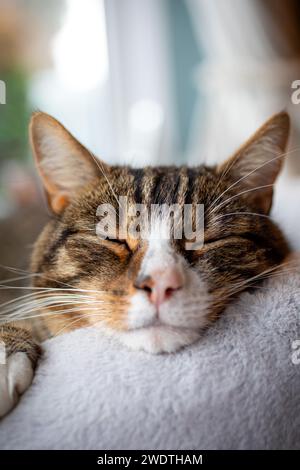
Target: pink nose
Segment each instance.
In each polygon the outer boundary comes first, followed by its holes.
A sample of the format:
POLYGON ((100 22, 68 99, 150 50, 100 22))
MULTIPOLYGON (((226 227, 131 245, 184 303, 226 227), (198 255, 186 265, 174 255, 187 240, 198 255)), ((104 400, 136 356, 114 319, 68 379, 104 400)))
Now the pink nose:
POLYGON ((162 271, 162 270, 153 271, 151 274, 140 279, 138 278, 135 284, 136 288, 146 291, 148 295, 151 302, 157 307, 167 300, 177 291, 183 287, 184 281, 183 276, 180 270, 176 267, 169 267, 162 271))

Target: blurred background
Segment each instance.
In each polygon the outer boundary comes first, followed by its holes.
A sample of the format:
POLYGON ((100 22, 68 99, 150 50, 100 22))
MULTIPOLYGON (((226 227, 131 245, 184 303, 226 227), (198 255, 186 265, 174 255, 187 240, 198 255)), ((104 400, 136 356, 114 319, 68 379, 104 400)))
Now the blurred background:
POLYGON ((215 163, 225 158, 273 113, 285 108, 291 113, 293 125, 289 156, 281 186, 285 199, 279 197, 274 209, 280 219, 283 213, 283 200, 295 209, 295 198, 291 188, 298 188, 300 175, 299 140, 300 126, 300 105, 291 103, 292 82, 300 78, 300 2, 294 0, 146 0, 0 0, 0 265, 0 280, 11 275, 3 265, 25 270, 32 243, 47 217, 42 193, 37 183, 28 145, 27 128, 30 113, 37 109, 50 113, 58 119, 94 153, 108 162, 131 164, 137 166, 148 164, 215 163))

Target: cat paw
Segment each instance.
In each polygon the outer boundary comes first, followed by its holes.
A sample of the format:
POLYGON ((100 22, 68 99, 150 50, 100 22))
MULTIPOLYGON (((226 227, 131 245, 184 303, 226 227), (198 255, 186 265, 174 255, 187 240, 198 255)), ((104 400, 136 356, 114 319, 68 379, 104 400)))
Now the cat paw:
POLYGON ((31 335, 27 330, 10 325, 4 325, 0 327, 0 418, 7 414, 17 403, 21 395, 25 392, 32 382, 36 365, 41 353, 41 348, 33 339, 31 335))
POLYGON ((25 392, 32 382, 34 374, 34 370, 32 362, 25 352, 16 352, 8 357, 5 364, 0 364, 0 418, 7 414, 17 403, 21 395, 25 392))

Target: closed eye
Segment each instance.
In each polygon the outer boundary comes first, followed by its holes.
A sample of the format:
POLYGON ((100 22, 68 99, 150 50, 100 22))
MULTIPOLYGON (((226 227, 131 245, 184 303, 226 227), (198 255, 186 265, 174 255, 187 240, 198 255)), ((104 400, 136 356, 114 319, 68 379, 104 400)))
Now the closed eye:
POLYGON ((89 240, 94 243, 99 243, 99 241, 102 242, 122 246, 130 252, 131 250, 129 245, 125 239, 121 239, 107 236, 103 237, 98 234, 94 234, 83 232, 81 232, 81 234, 84 239, 85 240, 89 240))

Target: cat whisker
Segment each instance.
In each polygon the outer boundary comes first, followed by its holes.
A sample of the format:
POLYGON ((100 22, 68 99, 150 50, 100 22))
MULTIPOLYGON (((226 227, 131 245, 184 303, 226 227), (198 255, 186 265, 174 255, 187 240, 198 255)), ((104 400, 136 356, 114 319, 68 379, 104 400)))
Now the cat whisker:
POLYGON ((232 200, 244 194, 255 191, 261 189, 274 187, 274 184, 269 184, 267 185, 263 185, 248 189, 243 191, 228 198, 224 201, 223 201, 218 205, 213 208, 214 209, 209 210, 208 215, 210 216, 216 211, 232 200))
MULTIPOLYGON (((65 330, 68 328, 69 330, 71 326, 81 321, 84 317, 84 315, 76 319, 67 323, 64 327, 57 332, 55 333, 54 337, 58 336, 59 335, 65 330)), ((100 314, 92 314, 89 316, 94 317, 98 317, 102 318, 104 317, 100 314)), ((96 323, 104 323, 103 321, 101 322, 100 321, 96 323)))
MULTIPOLYGON (((253 174, 253 173, 262 168, 268 164, 281 158, 283 158, 297 151, 299 151, 300 147, 297 147, 287 152, 285 152, 261 164, 254 169, 249 172, 245 175, 240 178, 223 191, 213 202, 211 207, 209 207, 209 210, 215 206, 219 199, 231 189, 237 185, 237 184, 253 174)), ((230 170, 234 164, 235 164, 236 160, 233 160, 232 164, 229 167, 230 170)))
MULTIPOLYGON (((217 191, 220 185, 226 176, 232 168, 236 162, 236 159, 233 159, 230 165, 227 165, 221 174, 218 182, 215 189, 214 194, 217 194, 217 191)), ((212 203, 212 205, 216 203, 214 202, 217 202, 217 197, 212 203)), ((223 194, 219 195, 222 196, 222 195, 223 194)), ((224 195, 224 192, 223 193, 224 195)))
POLYGON ((24 306, 33 304, 38 305, 38 304, 45 305, 52 305, 57 304, 57 302, 71 303, 80 302, 82 303, 87 302, 89 303, 94 302, 100 302, 100 300, 92 298, 84 297, 62 296, 56 295, 58 296, 50 296, 46 295, 39 297, 35 297, 27 299, 21 299, 6 305, 1 306, 7 308, 2 308, 2 313, 10 309, 21 308, 24 306))
POLYGON ((47 276, 43 273, 34 273, 18 268, 11 267, 3 265, 0 264, 0 266, 2 269, 6 269, 6 270, 22 274, 27 274, 30 276, 35 277, 40 277, 46 280, 52 281, 57 283, 63 285, 73 288, 74 286, 71 285, 62 281, 52 278, 51 278, 47 276))
POLYGON ((216 219, 217 220, 222 219, 220 218, 231 216, 238 215, 257 216, 259 217, 271 219, 271 217, 267 215, 258 213, 250 212, 233 212, 229 213, 223 214, 217 216, 216 219))
MULTIPOLYGON (((22 300, 28 299, 29 300, 30 298, 37 299, 41 298, 44 296, 45 296, 49 297, 49 293, 48 291, 42 292, 41 291, 38 293, 34 292, 32 293, 26 294, 22 296, 18 296, 18 297, 8 301, 1 304, 0 303, 0 308, 1 308, 7 305, 17 303, 21 301, 22 300)), ((63 294, 63 292, 61 294, 69 297, 69 299, 72 295, 74 299, 75 298, 75 294, 63 294)), ((90 296, 85 296, 81 295, 80 298, 86 297, 84 298, 90 298, 90 296)), ((77 293, 77 297, 79 297, 79 296, 77 293)))
POLYGON ((92 158, 96 164, 99 169, 106 180, 109 187, 119 207, 119 201, 115 192, 113 189, 111 184, 102 166, 101 162, 97 159, 93 153, 89 151, 89 153, 92 158))
MULTIPOLYGON (((104 312, 99 312, 97 313, 77 315, 75 316, 77 317, 75 320, 69 319, 69 322, 62 329, 57 332, 56 333, 54 336, 57 336, 63 332, 64 330, 77 323, 87 316, 88 315, 89 318, 96 317, 102 318, 106 318, 106 313, 104 312)), ((100 324, 105 324, 105 320, 104 322, 103 320, 93 324, 93 326, 100 324)))
POLYGON ((10 301, 2 305, 0 316, 13 316, 20 317, 22 314, 34 311, 40 311, 46 308, 60 308, 69 305, 76 306, 74 305, 82 306, 86 305, 93 306, 97 306, 111 305, 118 302, 108 301, 87 296, 69 294, 55 295, 50 295, 46 292, 41 295, 32 297, 30 293, 30 297, 25 299, 17 299, 14 302, 10 301))
POLYGON ((60 303, 58 303, 63 301, 56 300, 56 302, 49 302, 37 303, 33 302, 17 306, 17 308, 14 307, 6 310, 0 313, 0 316, 10 315, 13 316, 13 315, 18 316, 25 313, 35 311, 40 311, 46 308, 59 308, 64 307, 68 305, 73 305, 71 306, 78 305, 80 306, 85 305, 91 305, 102 304, 102 302, 88 302, 76 301, 78 302, 73 301, 60 303))
POLYGON ((31 320, 39 318, 43 318, 49 316, 60 316, 80 313, 86 311, 83 315, 93 316, 88 312, 95 311, 93 310, 99 311, 98 307, 75 307, 71 309, 66 309, 62 311, 46 312, 44 312, 32 314, 34 312, 28 312, 28 314, 24 314, 17 317, 10 318, 8 317, 3 320, 2 321, 0 316, 0 325, 12 322, 16 322, 20 321, 31 320))
MULTIPOLYGON (((231 294, 232 292, 236 293, 239 292, 247 287, 251 287, 251 283, 255 284, 255 282, 259 280, 266 279, 269 277, 275 277, 277 273, 272 272, 272 270, 268 270, 270 271, 263 272, 256 275, 248 279, 242 281, 233 285, 232 289, 227 292, 231 294)), ((276 269, 275 267, 274 270, 276 269)))
POLYGON ((13 278, 1 280, 0 283, 1 285, 6 284, 10 282, 15 282, 17 281, 26 279, 31 278, 35 276, 35 274, 26 274, 28 275, 24 275, 13 278))
POLYGON ((107 293, 107 291, 99 290, 85 289, 69 288, 71 289, 63 288, 54 288, 48 287, 48 288, 33 286, 32 287, 28 286, 8 286, 4 285, 4 286, 0 284, 0 290, 24 290, 41 291, 39 290, 51 292, 56 291, 62 291, 77 292, 96 293, 100 294, 103 293, 107 293))

